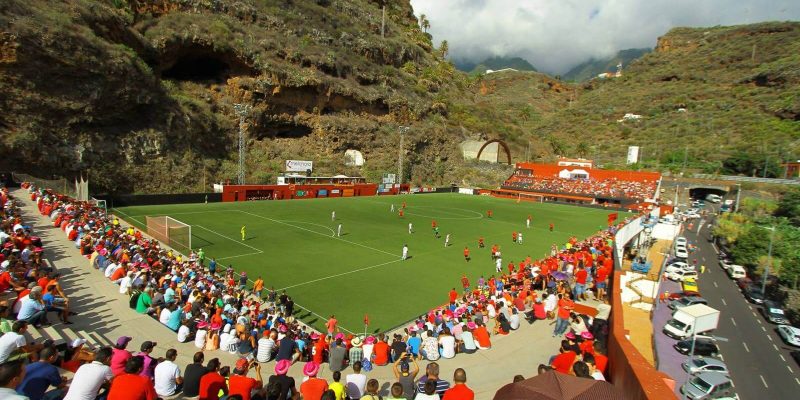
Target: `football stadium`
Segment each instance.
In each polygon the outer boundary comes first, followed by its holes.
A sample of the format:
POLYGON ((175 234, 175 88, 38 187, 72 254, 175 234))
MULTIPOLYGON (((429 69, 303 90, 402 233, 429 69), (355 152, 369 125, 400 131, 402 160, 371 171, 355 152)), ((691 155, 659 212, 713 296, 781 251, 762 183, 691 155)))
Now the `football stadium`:
POLYGON ((645 8, 618 1, 308 0, 4 0, 0 5, 0 313, 0 400, 541 400, 792 399, 800 388, 800 63, 800 8, 790 0, 681 2, 650 1, 645 8))

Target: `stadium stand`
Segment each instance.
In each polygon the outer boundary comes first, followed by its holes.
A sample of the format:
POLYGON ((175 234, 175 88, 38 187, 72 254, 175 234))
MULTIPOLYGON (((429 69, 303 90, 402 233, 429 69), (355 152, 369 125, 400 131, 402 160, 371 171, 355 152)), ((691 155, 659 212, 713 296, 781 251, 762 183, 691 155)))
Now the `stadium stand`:
MULTIPOLYGON (((342 334, 330 320, 327 334, 313 331, 295 319, 292 298, 287 294, 264 289, 264 282, 252 283, 229 267, 224 270, 202 254, 180 254, 102 212, 89 202, 79 202, 58 193, 24 184, 40 213, 50 219, 88 260, 88 267, 120 287, 118 293, 128 296, 128 305, 138 313, 150 315, 175 333, 175 342, 194 342, 202 358, 213 351, 230 353, 239 358, 227 383, 219 363, 209 362, 202 372, 203 377, 184 387, 184 397, 193 397, 198 391, 209 390, 202 379, 222 379, 222 387, 231 394, 245 386, 258 389, 254 398, 281 398, 276 387, 303 393, 306 398, 320 398, 322 385, 315 381, 320 365, 327 364, 331 372, 350 367, 368 372, 374 367, 393 364, 397 383, 383 393, 412 398, 411 386, 424 393, 426 380, 437 379, 436 391, 448 398, 466 398, 448 390, 450 383, 438 378, 438 360, 490 349, 492 336, 504 336, 519 328, 520 320, 555 319, 553 335, 565 337, 550 365, 541 367, 579 376, 601 378, 607 363, 604 354, 609 308, 607 299, 595 309, 569 299, 585 300, 591 287, 602 297, 612 266, 610 240, 624 221, 580 242, 575 237, 560 247, 554 244, 549 258, 509 266, 508 272, 472 283, 462 277, 463 293, 450 292, 450 303, 428 312, 401 331, 365 337, 342 334), (258 370, 266 363, 274 363, 274 372, 267 384, 244 379, 251 367, 258 370), (418 359, 431 362, 415 385, 407 385, 411 369, 418 359), (304 362, 304 382, 298 383, 285 376, 293 362, 304 362)), ((69 332, 68 343, 45 342, 30 350, 30 360, 37 361, 38 351, 55 346, 63 353, 60 368, 75 372, 86 366, 109 363, 114 376, 144 375, 151 379, 140 389, 148 392, 150 384, 161 398, 180 394, 176 381, 158 373, 155 358, 151 357, 145 341, 136 357, 126 350, 128 339, 120 336, 108 361, 101 358, 106 354, 99 346, 109 342, 90 332, 69 332)), ((51 283, 59 278, 39 257, 43 245, 21 222, 6 188, 0 195, 3 207, 2 244, 3 277, 0 288, 8 300, 3 318, 9 318, 14 304, 27 287, 44 285, 46 292, 61 292, 51 283)), ((375 392, 377 385, 355 376, 357 392, 349 393, 353 399, 375 392)), ((464 371, 456 369, 454 390, 464 391, 464 371)), ((46 338, 49 322, 43 317, 39 331, 46 338)), ((47 307, 64 308, 66 302, 50 300, 47 307)), ((10 319, 3 319, 4 335, 12 328, 10 319)), ((69 310, 56 310, 68 324, 69 310)), ((217 393, 200 393, 200 398, 214 398, 217 393)), ((181 380, 190 381, 188 366, 181 380)))

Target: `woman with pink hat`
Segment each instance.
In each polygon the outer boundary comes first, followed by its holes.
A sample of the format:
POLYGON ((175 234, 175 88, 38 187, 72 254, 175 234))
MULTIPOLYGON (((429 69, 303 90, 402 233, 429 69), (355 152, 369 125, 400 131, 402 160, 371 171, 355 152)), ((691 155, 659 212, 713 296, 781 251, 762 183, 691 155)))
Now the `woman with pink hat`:
POLYGON ((300 386, 300 392, 304 399, 314 399, 321 398, 323 393, 328 389, 328 383, 327 381, 316 376, 319 371, 320 365, 312 361, 306 363, 303 369, 303 373, 305 377, 303 382, 300 386))
POLYGON ((275 374, 271 376, 268 381, 267 388, 268 392, 267 395, 269 399, 287 400, 295 397, 298 393, 296 387, 294 379, 292 377, 286 376, 291 366, 291 362, 288 360, 281 360, 276 362, 274 370, 275 374))
POLYGON ((363 353, 363 359, 367 360, 372 361, 374 345, 376 341, 374 336, 370 335, 371 336, 367 336, 363 343, 362 347, 363 353))

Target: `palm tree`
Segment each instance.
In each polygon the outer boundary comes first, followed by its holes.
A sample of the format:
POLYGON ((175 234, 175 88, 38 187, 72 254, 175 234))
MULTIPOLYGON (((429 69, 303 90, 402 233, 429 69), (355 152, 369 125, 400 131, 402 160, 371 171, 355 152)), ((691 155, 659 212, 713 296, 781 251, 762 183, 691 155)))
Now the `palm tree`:
POLYGON ((427 29, 431 28, 430 27, 430 23, 427 18, 425 14, 421 14, 420 17, 420 23, 422 28, 425 33, 427 33, 427 29))
POLYGON ((589 152, 589 145, 585 142, 580 142, 576 147, 576 152, 580 158, 586 158, 586 156, 589 152))
POLYGON ((449 45, 447 40, 443 40, 440 45, 440 50, 442 58, 446 58, 449 52, 449 45))

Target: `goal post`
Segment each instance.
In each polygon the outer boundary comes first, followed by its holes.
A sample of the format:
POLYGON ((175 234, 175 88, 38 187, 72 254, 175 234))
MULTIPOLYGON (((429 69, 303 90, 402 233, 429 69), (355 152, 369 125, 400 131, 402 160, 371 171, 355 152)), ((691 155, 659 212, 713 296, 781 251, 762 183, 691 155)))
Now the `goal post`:
POLYGON ((191 253, 192 249, 191 244, 192 234, 190 225, 168 216, 146 216, 146 222, 147 234, 172 248, 182 254, 187 255, 191 253))
POLYGON ((91 197, 89 201, 93 206, 101 210, 104 215, 107 214, 107 205, 106 200, 102 200, 91 197))

